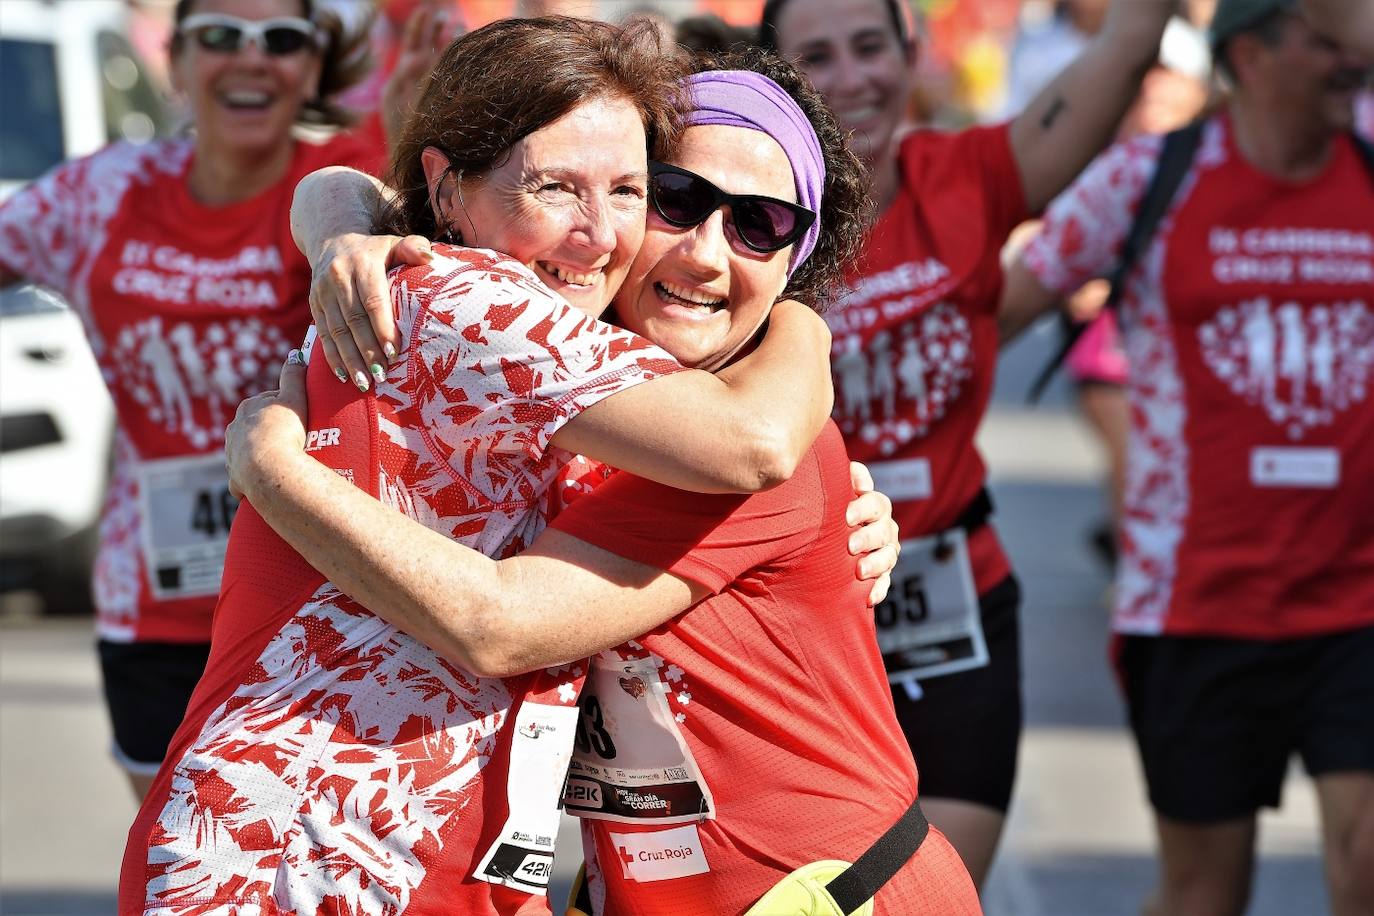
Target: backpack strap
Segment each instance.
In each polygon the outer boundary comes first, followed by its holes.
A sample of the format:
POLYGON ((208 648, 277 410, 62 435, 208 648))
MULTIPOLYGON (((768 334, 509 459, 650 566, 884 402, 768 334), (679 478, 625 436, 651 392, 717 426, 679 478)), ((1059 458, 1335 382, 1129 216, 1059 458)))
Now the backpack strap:
POLYGON ((1359 133, 1352 130, 1350 136, 1372 180, 1374 180, 1374 143, 1359 133))
MULTIPOLYGON (((1137 208, 1133 221, 1125 239, 1120 257, 1110 276, 1111 287, 1105 307, 1114 310, 1118 308, 1129 275, 1150 243, 1183 180, 1188 173, 1201 140, 1205 121, 1197 121, 1166 135, 1149 185, 1137 208)), ((1064 324, 1064 337, 1059 349, 1037 377, 1031 388, 1027 401, 1036 403, 1086 327, 1087 323, 1073 323, 1066 320, 1064 324)))

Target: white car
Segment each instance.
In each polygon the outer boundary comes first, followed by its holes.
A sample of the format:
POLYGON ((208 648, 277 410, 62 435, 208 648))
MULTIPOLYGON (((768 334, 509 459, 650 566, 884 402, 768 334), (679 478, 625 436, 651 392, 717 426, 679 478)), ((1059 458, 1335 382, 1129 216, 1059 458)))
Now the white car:
MULTIPOLYGON (((42 594, 48 613, 80 613, 90 610, 90 568, 110 462, 113 408, 77 318, 59 298, 30 285, 0 290, 0 590, 35 588, 42 594)), ((147 80, 125 35, 127 10, 121 0, 0 0, 0 91, 4 102, 0 133, 0 198, 67 158, 91 153, 113 139, 149 140, 162 125, 162 101, 147 80)))

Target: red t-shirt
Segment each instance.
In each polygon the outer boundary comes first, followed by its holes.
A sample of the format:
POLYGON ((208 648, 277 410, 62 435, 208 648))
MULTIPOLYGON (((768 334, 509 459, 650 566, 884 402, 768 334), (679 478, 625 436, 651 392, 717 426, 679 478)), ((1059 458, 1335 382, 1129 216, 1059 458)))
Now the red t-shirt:
MULTIPOLYGON (((787 873, 811 860, 856 858, 903 813, 916 795, 917 770, 895 716, 866 595, 867 584, 856 579, 844 515, 851 493, 847 456, 837 428, 829 424, 788 483, 753 496, 690 494, 620 472, 558 516, 555 528, 621 556, 705 585, 713 595, 639 640, 594 658, 582 699, 583 718, 563 803, 583 818, 590 885, 599 913, 641 916, 741 913, 787 873)), ((934 829, 920 851, 878 895, 878 912, 903 915, 978 913, 976 894, 956 853, 934 829)))
MULTIPOLYGON (((130 835, 121 878, 121 914, 262 907, 263 912, 547 914, 545 898, 472 879, 472 871, 505 822, 510 743, 516 712, 537 678, 480 678, 455 667, 431 649, 342 595, 245 506, 234 524, 209 664, 130 835)), ((585 408, 620 390, 682 368, 665 352, 627 332, 590 319, 542 286, 525 267, 492 252, 437 246, 434 262, 392 276, 393 305, 406 352, 370 394, 339 383, 321 358, 307 371, 311 418, 306 450, 371 494, 419 523, 493 557, 522 550, 544 528, 548 489, 573 455, 550 444, 551 435, 585 408)), ((581 671, 569 665, 553 701, 572 705, 581 671)))
MULTIPOLYGON (((1297 184, 1258 172, 1237 150, 1227 116, 1209 119, 1190 171, 1126 288, 1121 311, 1132 410, 1114 627, 1122 633, 1284 638, 1336 631, 1374 623, 1374 403, 1368 398, 1374 367, 1374 182, 1348 137, 1337 140, 1332 160, 1317 178, 1297 184)), ((1027 249, 1024 261, 1047 288, 1066 294, 1111 268, 1157 161, 1162 138, 1155 136, 1117 145, 1102 155, 1050 208, 1040 235, 1027 249)))
POLYGON ((101 637, 117 641, 207 642, 233 502, 228 493, 222 458, 223 432, 241 399, 273 387, 284 352, 301 340, 310 321, 307 295, 311 270, 291 240, 288 213, 295 185, 308 172, 333 164, 366 168, 376 164, 377 150, 345 133, 322 143, 296 141, 293 159, 281 181, 253 198, 220 208, 197 203, 186 187, 195 141, 180 137, 137 146, 122 142, 57 168, 0 205, 0 263, 25 278, 61 292, 80 317, 115 404, 118 419, 113 473, 103 512, 93 587, 101 637))
MULTIPOLYGON (((986 469, 974 443, 992 391, 998 348, 996 314, 1002 283, 999 253, 1010 231, 1028 216, 1019 174, 1009 143, 1007 126, 952 132, 919 131, 902 140, 899 156, 901 183, 898 195, 868 235, 865 251, 849 279, 855 288, 825 314, 833 334, 832 362, 836 401, 835 416, 851 457, 870 466, 879 489, 891 496, 902 538, 924 537, 951 527, 985 482, 986 469)), ((1007 576, 1010 568, 991 526, 984 526, 969 541, 976 588, 982 594, 1007 576)))

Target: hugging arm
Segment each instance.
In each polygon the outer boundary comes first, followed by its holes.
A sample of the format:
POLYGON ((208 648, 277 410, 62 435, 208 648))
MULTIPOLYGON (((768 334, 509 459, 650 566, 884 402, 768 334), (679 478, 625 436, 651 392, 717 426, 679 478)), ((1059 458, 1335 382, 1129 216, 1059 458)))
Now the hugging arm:
POLYGON ((788 480, 830 415, 833 398, 829 365, 830 332, 821 318, 795 300, 776 304, 766 332, 757 350, 716 374, 697 370, 675 373, 618 392, 579 413, 552 437, 557 446, 674 487, 705 493, 754 492, 788 480))
MULTIPOLYGON (((305 453, 305 366, 290 363, 282 369, 281 389, 245 400, 226 433, 225 453, 232 485, 279 535, 346 594, 478 674, 505 674, 562 663, 641 635, 706 596, 703 587, 650 566, 629 561, 560 532, 547 529, 523 555, 499 563, 461 545, 381 503, 305 453), (561 596, 555 608, 548 596, 561 596)), ((869 601, 881 601, 898 549, 888 499, 880 494, 869 492, 847 506, 847 521, 864 526, 851 532, 850 551, 859 556, 858 577, 876 580, 869 601)), ((863 466, 854 466, 851 475, 857 491, 871 491, 871 480, 863 466)))
POLYGON ((430 242, 420 236, 372 236, 372 229, 390 194, 380 180, 354 169, 334 165, 307 175, 296 187, 289 220, 295 242, 312 267, 310 308, 325 358, 340 380, 375 378, 372 367, 385 365, 399 351, 399 338, 392 312, 387 269, 400 264, 419 265, 430 258, 430 242))
POLYGON ((1074 60, 1011 122, 1010 141, 1021 175, 1028 211, 1036 214, 1064 189, 1111 139, 1138 92, 1144 76, 1157 57, 1160 41, 1169 18, 1178 4, 1173 0, 1113 0, 1103 29, 1074 60))

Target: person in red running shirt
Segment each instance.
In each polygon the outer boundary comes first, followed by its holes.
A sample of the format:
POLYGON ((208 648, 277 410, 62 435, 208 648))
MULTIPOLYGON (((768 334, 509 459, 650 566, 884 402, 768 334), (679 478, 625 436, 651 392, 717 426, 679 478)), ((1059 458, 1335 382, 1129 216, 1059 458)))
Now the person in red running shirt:
MULTIPOLYGON (((1374 913, 1374 837, 1358 818, 1374 801, 1374 514, 1369 492, 1374 453, 1374 155, 1362 154, 1353 126, 1352 104, 1370 65, 1315 30, 1284 0, 1222 0, 1211 29, 1216 61, 1234 90, 1224 107, 1201 122, 1199 144, 1166 212, 1127 279, 1120 314, 1129 371, 1131 420, 1114 621, 1125 692, 1160 837, 1159 913, 1241 913, 1249 900, 1258 809, 1278 804, 1290 756, 1300 752, 1319 795, 1332 911, 1374 913)), ((1087 280, 1111 270, 1162 152, 1158 135, 1119 144, 1101 156, 1049 209, 1044 225, 1008 278, 1008 299, 1030 317, 1087 280)))
MULTIPOLYGON (((818 913, 850 913, 869 893, 836 908, 828 894, 844 897, 829 881, 916 806, 917 771, 893 712, 870 611, 846 547, 845 504, 850 495, 843 441, 828 423, 788 482, 756 496, 690 494, 622 471, 577 500, 519 556, 497 561, 405 522, 344 484, 304 452, 300 370, 287 367, 280 395, 247 401, 229 434, 233 478, 272 524, 359 599, 469 671, 496 676, 590 662, 563 805, 583 818, 591 909, 598 914, 701 916, 790 913, 814 890, 818 913), (806 881, 792 873, 810 867, 826 875, 806 881)), ((817 299, 832 289, 862 238, 863 170, 819 96, 794 68, 758 50, 706 61, 689 81, 693 104, 681 147, 669 164, 650 166, 651 217, 643 246, 615 303, 617 320, 655 340, 688 365, 737 370, 779 293, 817 299), (789 230, 796 205, 820 213, 809 235, 789 230)), ((955 916, 980 912, 975 890, 958 856, 937 829, 894 851, 894 872, 873 898, 879 914, 955 916)), ((517 726, 511 766, 535 760, 551 735, 517 726)))
MULTIPOLYGON (((493 556, 521 549, 540 532, 553 502, 552 484, 577 451, 708 492, 759 489, 786 463, 797 465, 829 411, 826 326, 801 304, 784 305, 758 348, 721 376, 682 367, 642 338, 594 320, 620 285, 643 238, 647 140, 671 150, 678 71, 647 24, 628 30, 572 19, 503 20, 465 36, 447 49, 398 148, 391 175, 400 192, 386 222, 391 228, 491 244, 503 250, 437 245, 430 263, 392 277, 393 318, 401 334, 400 357, 366 395, 335 383, 323 358, 310 369, 310 467, 434 544, 456 539, 493 556), (503 62, 538 58, 544 65, 515 81, 503 62)), ((279 538, 248 504, 235 521, 207 671, 130 835, 121 879, 121 913, 249 906, 295 911, 543 913, 562 778, 571 747, 581 669, 507 678, 452 663, 343 593, 364 566, 321 574, 279 538)), ((433 579, 412 566, 413 585, 433 579)), ((272 493, 254 491, 267 510, 272 493)), ((785 231, 759 222, 751 230, 785 231)))
POLYGON ((192 111, 193 134, 139 145, 121 142, 53 170, 0 206, 0 285, 27 280, 59 291, 78 312, 114 400, 117 415, 113 475, 104 507, 93 583, 105 697, 113 725, 115 755, 142 798, 204 667, 227 537, 237 501, 229 494, 222 456, 223 430, 239 401, 270 383, 281 351, 300 339, 311 318, 305 301, 310 267, 293 249, 287 217, 293 189, 300 177, 331 163, 375 169, 383 151, 344 132, 320 141, 295 137, 297 124, 340 124, 344 118, 327 97, 359 78, 366 63, 340 33, 312 19, 313 0, 179 0, 170 50, 173 77, 192 111))
POLYGON ((980 886, 992 862, 1011 794, 1022 718, 1018 626, 1019 588, 991 524, 985 469, 974 439, 988 404, 996 371, 1001 250, 1012 229, 1045 206, 1110 140, 1154 57, 1174 3, 1169 0, 1114 0, 1101 31, 1078 57, 1010 123, 950 133, 925 130, 897 135, 912 88, 917 45, 901 0, 768 0, 759 38, 803 69, 826 98, 865 161, 881 214, 849 279, 855 290, 828 312, 836 402, 835 418, 853 458, 871 464, 879 489, 892 497, 905 548, 890 598, 875 614, 900 722, 923 772, 923 801, 931 819, 947 833, 980 886))

